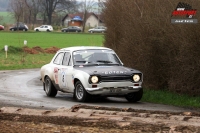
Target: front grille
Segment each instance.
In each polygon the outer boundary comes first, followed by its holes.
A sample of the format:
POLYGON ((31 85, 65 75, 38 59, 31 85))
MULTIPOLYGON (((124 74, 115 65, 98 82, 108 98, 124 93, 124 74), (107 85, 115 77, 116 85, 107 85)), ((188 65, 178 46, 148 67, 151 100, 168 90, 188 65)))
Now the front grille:
POLYGON ((131 76, 101 76, 101 81, 104 82, 119 82, 122 81, 120 82, 127 81, 131 81, 131 76))

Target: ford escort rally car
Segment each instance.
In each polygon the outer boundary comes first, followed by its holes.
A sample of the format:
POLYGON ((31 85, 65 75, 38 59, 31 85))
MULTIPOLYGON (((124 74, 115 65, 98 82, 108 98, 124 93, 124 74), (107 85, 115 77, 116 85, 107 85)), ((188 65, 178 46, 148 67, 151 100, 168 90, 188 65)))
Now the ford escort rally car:
POLYGON ((77 101, 82 102, 88 101, 91 96, 119 97, 123 96, 130 102, 136 102, 142 99, 143 91, 142 85, 143 79, 143 74, 139 71, 131 68, 125 67, 117 55, 112 49, 104 47, 89 47, 86 46, 82 47, 71 47, 60 49, 55 55, 49 64, 42 66, 40 71, 43 84, 44 90, 47 96, 51 97, 55 97, 57 95, 57 91, 72 93, 74 97, 77 101))

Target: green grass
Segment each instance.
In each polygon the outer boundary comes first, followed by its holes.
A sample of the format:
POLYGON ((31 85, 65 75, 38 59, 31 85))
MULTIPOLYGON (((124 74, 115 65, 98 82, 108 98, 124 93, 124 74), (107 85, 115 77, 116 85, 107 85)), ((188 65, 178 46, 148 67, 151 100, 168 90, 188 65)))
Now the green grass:
POLYGON ((83 34, 81 33, 77 34, 73 34, 57 32, 14 32, 6 32, 2 31, 0 34, 1 38, 0 45, 1 48, 5 46, 4 45, 12 46, 16 46, 20 47, 24 45, 24 40, 27 40, 28 43, 27 44, 28 47, 40 46, 42 48, 48 48, 52 46, 55 46, 59 48, 67 47, 72 46, 102 46, 103 42, 104 39, 102 34, 83 34))
POLYGON ((24 32, 0 32, 1 39, 0 44, 0 70, 11 70, 16 69, 35 68, 39 68, 43 65, 50 62, 54 54, 33 54, 35 55, 28 54, 24 54, 22 48, 24 45, 24 40, 28 40, 27 46, 31 48, 37 46, 38 46, 42 48, 48 48, 54 46, 60 48, 62 48, 72 46, 102 46, 103 42, 103 35, 101 34, 84 34, 80 33, 78 34, 74 34, 55 32, 24 32), (5 45, 8 45, 7 59, 5 53, 4 48, 5 45))
POLYGON ((8 54, 8 55, 7 59, 6 56, 2 54, 0 54, 0 59, 1 57, 0 64, 0 70, 11 70, 24 69, 35 68, 39 68, 45 64, 49 63, 52 58, 55 55, 53 54, 28 54, 20 53, 17 53, 13 54, 8 54))
POLYGON ((162 104, 171 105, 182 107, 193 108, 200 108, 200 97, 190 97, 192 96, 178 94, 167 91, 160 90, 156 90, 144 89, 144 94, 142 100, 144 102, 149 102, 162 104))
POLYGON ((12 13, 6 12, 0 12, 0 17, 3 17, 2 21, 1 19, 0 22, 1 25, 6 24, 11 24, 15 23, 15 21, 12 15, 10 14, 12 13))

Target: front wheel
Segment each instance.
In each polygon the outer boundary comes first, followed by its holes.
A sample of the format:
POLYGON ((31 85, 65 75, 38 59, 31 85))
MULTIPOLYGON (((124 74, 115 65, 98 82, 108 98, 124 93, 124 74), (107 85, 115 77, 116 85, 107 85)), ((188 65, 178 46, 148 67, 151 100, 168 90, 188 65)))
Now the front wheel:
POLYGON ((74 95, 75 99, 80 102, 85 102, 89 99, 90 95, 90 94, 87 93, 84 87, 81 83, 82 82, 78 81, 75 83, 75 88, 74 95))
POLYGON ((127 94, 125 97, 128 101, 133 103, 134 102, 140 101, 143 95, 143 89, 142 88, 137 92, 135 92, 127 94))
POLYGON ((57 93, 57 91, 53 84, 52 83, 51 79, 48 77, 45 78, 44 89, 45 91, 47 96, 51 97, 55 97, 57 93))

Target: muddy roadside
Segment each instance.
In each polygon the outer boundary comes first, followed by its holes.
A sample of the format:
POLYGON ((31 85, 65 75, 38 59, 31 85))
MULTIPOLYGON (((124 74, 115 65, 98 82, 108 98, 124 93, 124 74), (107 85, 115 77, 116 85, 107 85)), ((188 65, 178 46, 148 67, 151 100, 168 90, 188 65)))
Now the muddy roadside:
POLYGON ((21 132, 19 133, 28 132, 51 132, 58 133, 62 132, 73 133, 89 133, 93 132, 104 133, 104 132, 108 133, 125 132, 123 133, 146 132, 174 132, 172 133, 181 132, 200 132, 200 112, 172 112, 156 111, 138 110, 130 108, 115 108, 94 106, 80 105, 76 105, 68 109, 66 108, 60 108, 56 110, 31 109, 27 108, 13 107, 2 107, 0 110, 0 126, 1 132, 21 132))

